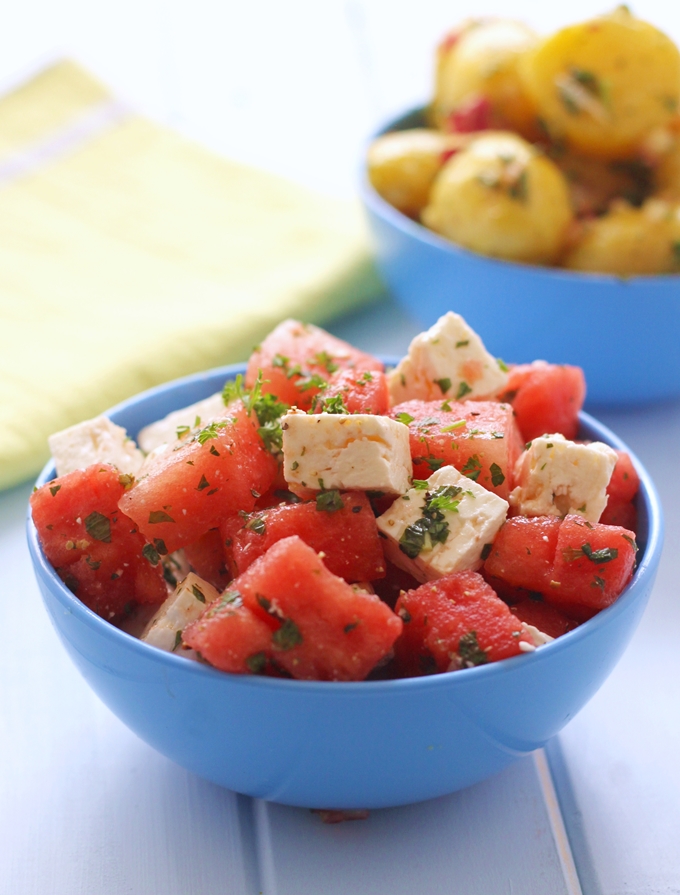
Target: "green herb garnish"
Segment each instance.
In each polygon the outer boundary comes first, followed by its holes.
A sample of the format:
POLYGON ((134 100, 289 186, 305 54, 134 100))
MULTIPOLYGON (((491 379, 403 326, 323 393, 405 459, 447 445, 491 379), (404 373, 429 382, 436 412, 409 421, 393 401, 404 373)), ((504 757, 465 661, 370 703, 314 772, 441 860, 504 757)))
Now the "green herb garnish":
POLYGON ((87 533, 94 539, 106 543, 111 543, 111 525, 110 521, 107 517, 96 511, 94 511, 85 518, 85 526, 87 533))

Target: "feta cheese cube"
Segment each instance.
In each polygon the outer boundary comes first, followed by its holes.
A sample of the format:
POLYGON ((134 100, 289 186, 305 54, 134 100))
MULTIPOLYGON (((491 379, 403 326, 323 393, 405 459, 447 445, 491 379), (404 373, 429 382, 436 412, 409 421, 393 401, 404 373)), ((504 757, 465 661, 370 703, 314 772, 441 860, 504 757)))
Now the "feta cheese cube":
POLYGON ((520 514, 528 516, 549 515, 561 516, 576 514, 593 523, 597 523, 607 504, 607 487, 616 463, 617 455, 613 449, 602 443, 578 444, 568 440, 562 434, 550 434, 535 438, 519 458, 515 468, 515 480, 518 484, 509 496, 510 503, 520 514))
POLYGON ((396 500, 386 512, 376 520, 379 530, 387 537, 383 544, 386 557, 399 567, 410 573, 420 582, 436 579, 453 572, 481 568, 485 546, 492 544, 507 515, 508 503, 504 500, 462 474, 452 466, 446 466, 433 473, 427 481, 427 488, 412 488, 396 500))
POLYGON ((536 627, 525 622, 522 622, 522 638, 519 643, 520 650, 524 652, 530 652, 554 640, 553 637, 543 632, 536 627))
POLYGON ((132 439, 128 438, 126 430, 112 422, 104 415, 75 425, 49 436, 48 442, 55 464, 57 475, 61 476, 78 469, 84 469, 95 463, 107 463, 115 466, 123 473, 137 475, 144 460, 144 456, 132 439))
MULTIPOLYGON (((188 624, 198 619, 209 605, 220 596, 214 587, 194 573, 189 573, 162 605, 150 621, 141 635, 140 639, 160 649, 170 652, 178 650, 181 641, 180 634, 188 624)), ((179 655, 187 655, 189 651, 179 649, 179 655)))
POLYGON ((228 412, 220 392, 186 407, 172 412, 162 419, 151 424, 142 429, 138 435, 138 442, 144 453, 149 453, 165 443, 173 445, 178 441, 183 441, 196 429, 204 427, 213 421, 227 416, 228 412))
POLYGON ((409 489, 412 470, 408 426, 388 418, 370 414, 307 414, 303 411, 291 410, 282 417, 284 468, 285 482, 312 489, 374 490, 400 494, 409 489))
POLYGON ((427 401, 445 398, 449 400, 480 399, 496 396, 505 387, 508 377, 497 359, 487 352, 479 336, 470 328, 462 317, 449 311, 437 321, 429 330, 416 336, 411 343, 407 355, 387 377, 392 406, 408 400, 419 399, 427 401))

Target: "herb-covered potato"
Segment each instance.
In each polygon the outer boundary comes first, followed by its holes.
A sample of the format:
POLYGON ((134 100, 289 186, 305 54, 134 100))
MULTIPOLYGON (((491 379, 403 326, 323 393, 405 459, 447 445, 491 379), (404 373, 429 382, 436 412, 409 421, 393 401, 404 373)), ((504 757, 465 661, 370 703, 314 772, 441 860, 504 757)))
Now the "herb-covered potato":
POLYGON ((654 128, 665 125, 676 111, 680 97, 680 53, 672 41, 653 26, 633 17, 626 7, 620 7, 612 13, 561 30, 544 40, 521 60, 520 73, 527 91, 536 105, 541 120, 553 136, 564 140, 570 148, 588 155, 609 158, 619 158, 632 155, 647 133, 654 128))
POLYGON ((370 182, 378 193, 389 203, 403 213, 416 218, 428 202, 429 191, 436 176, 447 158, 458 149, 466 138, 456 135, 447 135, 435 130, 419 128, 385 134, 374 141, 369 148, 367 159, 367 171, 370 182))
POLYGON ((524 24, 509 20, 492 19, 488 20, 469 20, 447 36, 438 48, 434 96, 431 108, 431 115, 436 126, 446 130, 455 129, 455 116, 483 100, 487 105, 489 122, 493 127, 515 129, 523 133, 530 130, 535 119, 535 112, 518 74, 518 59, 538 41, 535 33, 524 24))
POLYGON ((433 184, 429 205, 423 210, 422 219, 426 226, 457 243, 476 252, 496 257, 528 263, 550 263, 556 260, 562 249, 566 233, 573 219, 565 177, 550 159, 520 137, 509 132, 487 132, 473 138, 467 148, 448 161, 433 184))
POLYGON ((624 275, 674 273, 680 272, 680 206, 651 198, 640 208, 634 208, 623 202, 615 204, 609 214, 585 223, 582 237, 564 259, 563 266, 573 270, 609 273, 624 275))

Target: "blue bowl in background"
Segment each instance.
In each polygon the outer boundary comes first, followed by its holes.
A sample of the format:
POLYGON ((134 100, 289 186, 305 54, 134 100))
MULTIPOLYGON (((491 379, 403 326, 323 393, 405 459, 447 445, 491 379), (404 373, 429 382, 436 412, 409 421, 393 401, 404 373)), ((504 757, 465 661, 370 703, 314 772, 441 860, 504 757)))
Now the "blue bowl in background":
MULTIPOLYGON (((663 538, 663 523, 658 495, 646 473, 635 460, 642 484, 638 507, 640 562, 632 582, 619 600, 587 623, 533 653, 489 665, 421 678, 353 683, 309 682, 228 674, 150 646, 121 631, 90 611, 65 587, 45 558, 29 515, 28 545, 45 606, 66 650, 94 691, 129 728, 160 752, 195 774, 238 792, 291 805, 330 808, 375 808, 406 804, 453 792, 483 779, 543 745, 571 719, 599 688, 622 654, 643 613, 658 568, 663 538)), ((225 380, 245 370, 241 364, 178 380, 146 392, 114 408, 108 415, 134 437, 142 426, 221 389, 225 380)), ((580 436, 626 448, 609 430, 584 414, 580 436)), ((55 477, 51 462, 38 478, 38 486, 55 477)))
MULTIPOLYGON (((586 373, 588 405, 631 405, 680 397, 680 275, 618 277, 519 264, 482 256, 452 243, 399 212, 379 196, 364 175, 360 191, 374 237, 378 269, 391 293, 422 326, 430 326, 449 309, 461 314, 482 339, 490 352, 510 363, 525 363, 538 359, 581 366, 586 373)), ((377 135, 424 125, 423 110, 415 110, 385 126, 377 135)))

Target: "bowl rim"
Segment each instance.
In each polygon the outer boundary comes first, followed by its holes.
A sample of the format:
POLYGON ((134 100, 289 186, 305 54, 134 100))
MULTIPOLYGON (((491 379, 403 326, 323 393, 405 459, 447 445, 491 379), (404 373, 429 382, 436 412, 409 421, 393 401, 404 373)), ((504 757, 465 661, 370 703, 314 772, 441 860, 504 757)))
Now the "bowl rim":
POLYGON ((425 126, 424 116, 427 106, 423 105, 414 107, 389 120, 378 128, 365 143, 359 178, 359 192, 366 206, 374 213, 408 236, 418 239, 433 248, 444 251, 450 255, 470 261, 486 262, 500 268, 509 268, 514 271, 532 271, 535 275, 563 281, 576 286, 581 283, 606 284, 615 288, 624 288, 641 283, 647 287, 651 284, 671 285, 677 287, 680 282, 680 272, 676 273, 622 275, 582 271, 574 271, 555 266, 531 264, 485 255, 466 248, 443 237, 399 211, 382 197, 375 189, 369 179, 366 161, 369 148, 377 138, 389 133, 413 129, 419 125, 411 122, 419 121, 425 126))
MULTIPOLYGON (((31 516, 30 503, 27 508, 27 541, 35 575, 64 610, 78 618, 85 626, 111 640, 121 648, 134 651, 141 658, 151 659, 174 671, 184 668, 187 673, 224 681, 225 686, 230 685, 244 688, 261 687, 284 691, 336 694, 378 693, 395 694, 405 690, 464 686, 471 681, 508 673, 520 665, 539 664, 558 652, 570 648, 571 644, 590 637, 621 614, 645 592, 647 579, 656 573, 664 541, 664 520, 660 498, 651 477, 637 457, 618 436, 589 414, 580 412, 580 427, 586 429, 588 435, 629 453, 640 479, 639 500, 644 502, 647 518, 646 543, 633 577, 623 593, 614 603, 574 629, 532 652, 471 668, 419 677, 372 681, 337 682, 296 680, 253 675, 231 674, 159 649, 118 628, 88 608, 67 588, 45 557, 31 516)), ((104 412, 106 417, 113 417, 145 402, 186 386, 202 384, 214 388, 215 381, 225 381, 245 372, 246 363, 239 363, 216 368, 176 379, 141 392, 104 412)), ((37 477, 34 490, 56 477, 51 458, 37 477)), ((381 357, 387 363, 394 363, 394 358, 381 357)))

